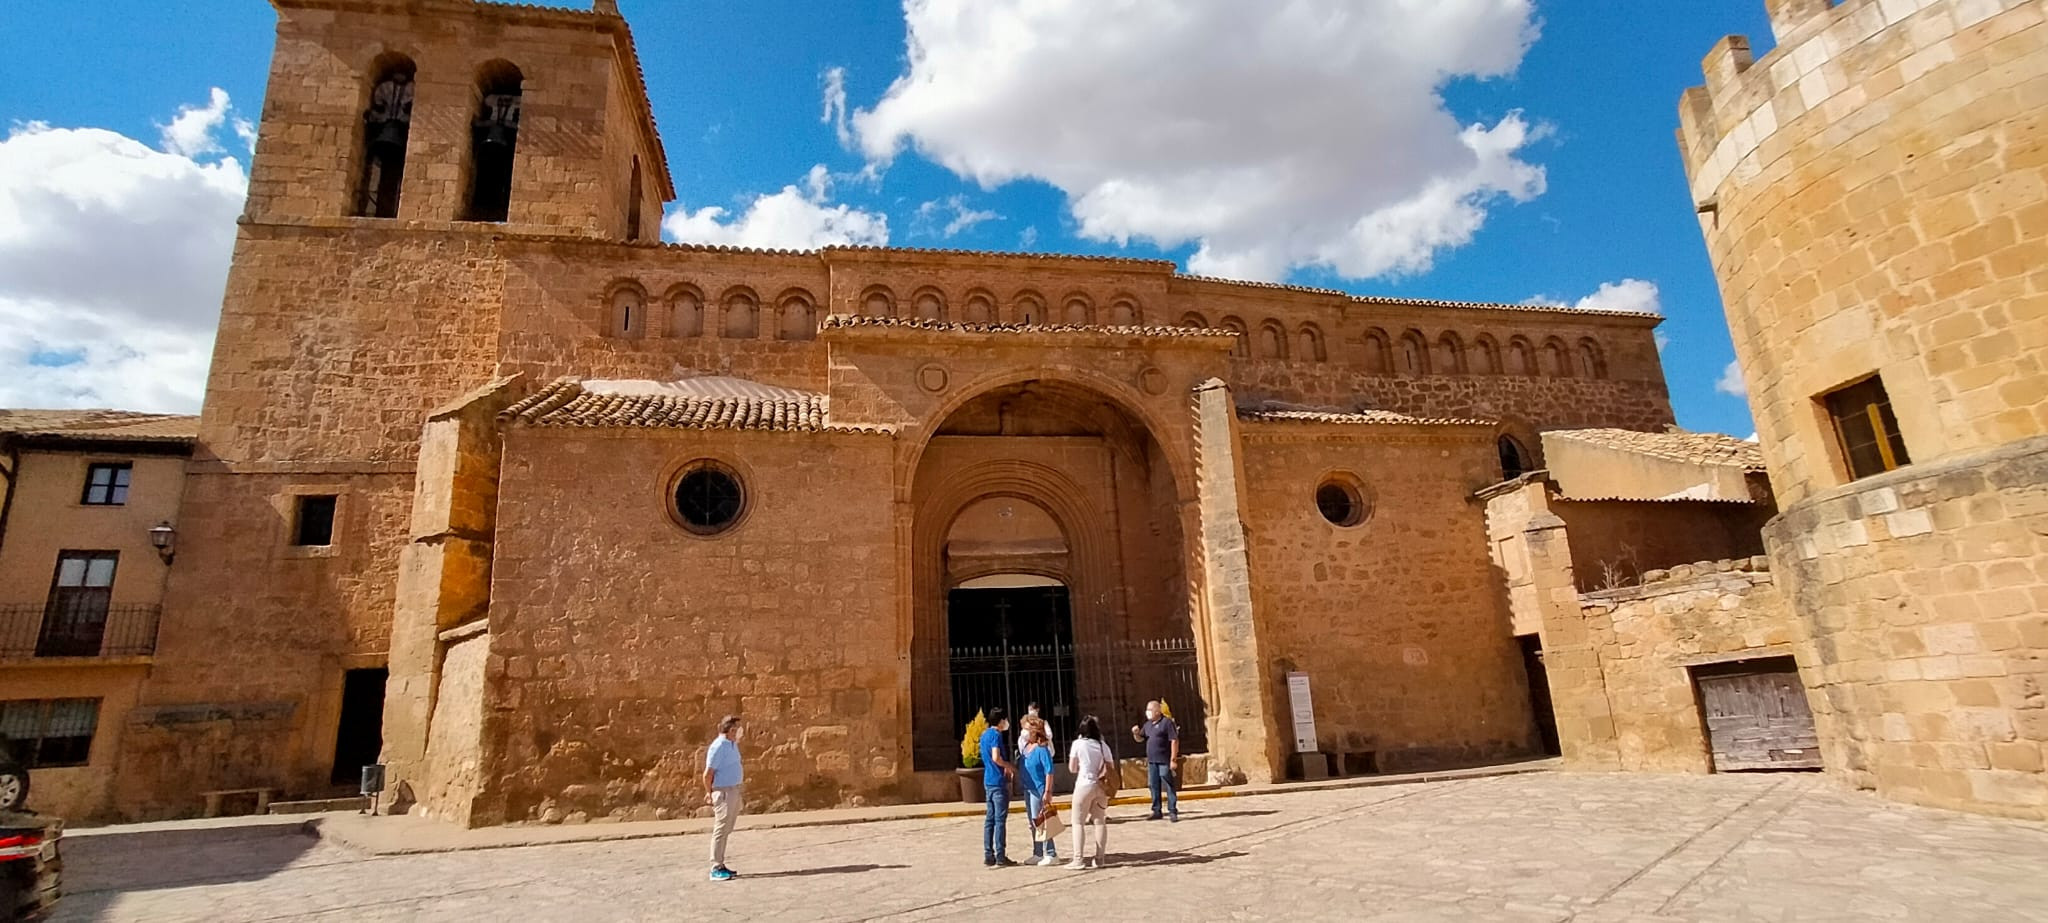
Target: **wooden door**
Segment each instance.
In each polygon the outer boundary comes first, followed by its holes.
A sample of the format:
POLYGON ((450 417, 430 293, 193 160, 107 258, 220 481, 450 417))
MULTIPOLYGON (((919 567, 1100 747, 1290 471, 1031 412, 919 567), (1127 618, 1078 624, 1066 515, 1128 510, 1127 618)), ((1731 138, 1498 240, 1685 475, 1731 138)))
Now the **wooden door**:
POLYGON ((1767 769, 1822 768, 1818 740, 1805 691, 1793 663, 1788 658, 1695 669, 1695 678, 1716 771, 1767 769))

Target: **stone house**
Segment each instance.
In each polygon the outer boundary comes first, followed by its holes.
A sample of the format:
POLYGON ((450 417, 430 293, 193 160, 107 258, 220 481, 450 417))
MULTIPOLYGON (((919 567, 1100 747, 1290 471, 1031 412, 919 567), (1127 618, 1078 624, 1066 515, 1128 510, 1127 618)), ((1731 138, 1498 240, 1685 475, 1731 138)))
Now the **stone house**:
POLYGON ((1673 421, 1648 315, 1515 305, 1405 300, 1191 277, 1158 260, 841 247, 783 253, 658 243, 656 222, 673 192, 627 26, 607 2, 588 12, 454 0, 278 0, 278 40, 151 672, 125 727, 113 811, 132 818, 193 813, 199 790, 262 788, 298 796, 350 789, 360 763, 382 759, 399 805, 465 823, 671 814, 697 805, 701 749, 725 712, 749 718, 750 797, 767 809, 934 797, 950 789, 962 724, 982 707, 1041 699, 1063 732, 1085 713, 1122 728, 1149 698, 1165 697, 1220 773, 1263 780, 1302 770, 1288 726, 1287 674, 1306 673, 1314 691, 1317 750, 1351 771, 1416 769, 1534 753, 1538 722, 1474 491, 1542 466, 1544 431, 1589 427, 1657 432, 1673 421))
POLYGON ((195 417, 103 411, 0 410, 0 736, 32 773, 28 808, 69 818, 105 815, 112 809, 112 781, 129 712, 152 665, 165 576, 174 556, 181 493, 198 423, 195 417))

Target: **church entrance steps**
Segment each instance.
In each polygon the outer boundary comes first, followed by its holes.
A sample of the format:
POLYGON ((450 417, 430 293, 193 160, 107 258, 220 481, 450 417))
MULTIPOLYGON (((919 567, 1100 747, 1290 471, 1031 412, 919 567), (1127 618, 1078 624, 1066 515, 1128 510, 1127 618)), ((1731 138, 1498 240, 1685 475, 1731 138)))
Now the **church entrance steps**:
MULTIPOLYGON (((524 825, 466 829, 444 822, 413 816, 372 816, 336 812, 306 822, 305 829, 316 836, 376 855, 419 854, 690 835, 708 832, 712 821, 708 818, 637 822, 596 822, 573 825, 524 825)), ((1181 802, 1362 787, 1425 783, 1549 771, 1560 767, 1560 760, 1553 758, 1460 769, 1337 779, 1181 790, 1181 802)), ((747 815, 741 820, 741 830, 833 826, 903 820, 980 817, 983 807, 955 802, 896 805, 747 815)), ((1149 794, 1142 788, 1125 788, 1112 806, 1149 806, 1149 794)), ((1022 814, 1021 800, 1012 806, 1012 812, 1022 814)), ((1055 800, 1064 810, 1068 800, 1060 798, 1055 800)))

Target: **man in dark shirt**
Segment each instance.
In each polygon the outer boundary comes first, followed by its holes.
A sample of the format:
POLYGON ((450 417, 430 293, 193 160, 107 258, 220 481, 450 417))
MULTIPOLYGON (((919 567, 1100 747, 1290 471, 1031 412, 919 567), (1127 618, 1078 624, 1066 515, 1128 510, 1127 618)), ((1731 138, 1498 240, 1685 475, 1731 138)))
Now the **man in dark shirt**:
POLYGON ((1148 768, 1148 785, 1151 797, 1151 812, 1149 820, 1161 819, 1161 797, 1164 790, 1168 815, 1174 823, 1178 821, 1176 769, 1180 760, 1177 726, 1172 718, 1164 716, 1160 701, 1151 699, 1146 706, 1146 722, 1132 728, 1134 739, 1145 743, 1148 768))

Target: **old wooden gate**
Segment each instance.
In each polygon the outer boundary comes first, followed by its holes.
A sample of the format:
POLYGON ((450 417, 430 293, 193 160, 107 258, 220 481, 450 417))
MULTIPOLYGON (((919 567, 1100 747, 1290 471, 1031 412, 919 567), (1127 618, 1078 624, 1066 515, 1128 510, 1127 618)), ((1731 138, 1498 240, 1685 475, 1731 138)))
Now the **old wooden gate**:
POLYGON ((1694 676, 1716 771, 1769 769, 1822 768, 1818 740, 1806 695, 1792 658, 1775 658, 1693 668, 1694 676))

